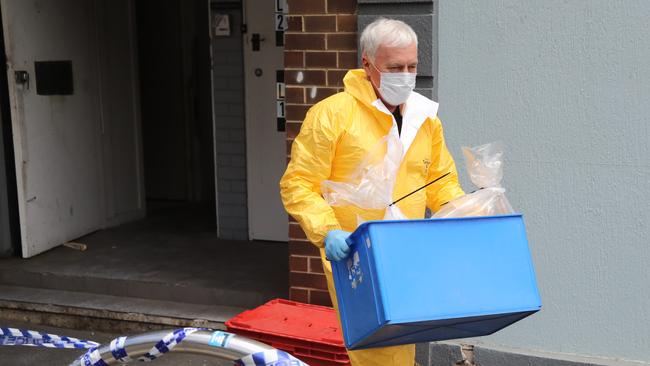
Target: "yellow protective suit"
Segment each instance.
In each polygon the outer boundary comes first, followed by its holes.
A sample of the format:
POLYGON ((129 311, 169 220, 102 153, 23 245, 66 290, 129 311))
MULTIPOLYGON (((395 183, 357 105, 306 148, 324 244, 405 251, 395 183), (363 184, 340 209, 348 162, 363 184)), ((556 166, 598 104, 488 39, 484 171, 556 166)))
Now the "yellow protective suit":
MULTIPOLYGON (((299 134, 293 143, 290 162, 280 182, 281 195, 286 211, 297 220, 311 242, 319 247, 329 291, 334 307, 338 310, 330 263, 325 259, 324 238, 330 230, 340 229, 352 232, 357 226, 357 214, 367 220, 383 218, 385 210, 366 210, 352 206, 330 207, 321 195, 321 182, 325 180, 344 182, 355 170, 370 150, 388 133, 396 133, 394 118, 377 97, 363 69, 349 71, 344 79, 345 91, 332 96, 313 106, 306 115, 299 134)), ((440 120, 436 116, 438 104, 413 92, 402 109, 403 125, 400 138, 406 149, 397 176, 392 199, 397 199, 407 194, 446 173, 451 172, 447 177, 412 195, 397 204, 406 216, 413 219, 423 218, 426 206, 435 212, 443 204, 464 194, 458 183, 456 168, 453 160, 446 147, 440 120)), ((405 345, 354 351, 348 351, 353 366, 397 366, 414 365, 415 345, 405 345)))

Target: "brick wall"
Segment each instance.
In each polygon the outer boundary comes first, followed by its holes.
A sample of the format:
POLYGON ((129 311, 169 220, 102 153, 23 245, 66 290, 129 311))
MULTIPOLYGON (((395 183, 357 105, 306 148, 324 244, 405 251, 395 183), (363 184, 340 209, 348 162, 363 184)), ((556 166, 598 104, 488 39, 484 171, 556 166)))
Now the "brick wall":
MULTIPOLYGON (((285 64, 287 139, 287 154, 290 155, 291 145, 300 128, 302 120, 310 106, 327 97, 342 90, 342 79, 348 69, 357 67, 357 31, 356 0, 288 0, 289 10, 288 29, 285 33, 285 64)), ((290 296, 293 300, 323 305, 331 305, 321 264, 318 249, 306 239, 305 235, 294 219, 290 218, 289 226, 290 270, 290 296)))

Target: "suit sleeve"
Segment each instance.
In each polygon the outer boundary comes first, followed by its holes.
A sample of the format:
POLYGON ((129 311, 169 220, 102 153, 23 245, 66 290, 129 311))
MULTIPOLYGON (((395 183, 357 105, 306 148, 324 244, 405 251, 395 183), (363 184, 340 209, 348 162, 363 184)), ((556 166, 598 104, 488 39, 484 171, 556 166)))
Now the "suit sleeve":
POLYGON ((320 187, 322 181, 329 178, 338 138, 338 125, 332 112, 317 104, 309 110, 302 125, 300 132, 293 142, 290 162, 280 182, 281 197, 286 211, 297 220, 309 240, 318 247, 323 247, 324 238, 330 230, 341 228, 333 210, 322 197, 320 187))
POLYGON ((444 178, 428 187, 426 192, 427 198, 427 207, 434 212, 438 211, 442 205, 454 199, 464 195, 464 193, 458 181, 458 175, 454 161, 446 146, 441 121, 436 117, 434 121, 434 127, 432 151, 431 164, 429 168, 427 183, 449 172, 450 174, 444 178))

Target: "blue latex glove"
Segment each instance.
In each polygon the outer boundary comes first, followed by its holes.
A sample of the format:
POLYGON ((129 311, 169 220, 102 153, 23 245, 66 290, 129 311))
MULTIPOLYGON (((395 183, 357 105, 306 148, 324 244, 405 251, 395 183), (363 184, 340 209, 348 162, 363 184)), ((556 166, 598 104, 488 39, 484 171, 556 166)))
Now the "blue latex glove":
POLYGON ((350 235, 351 233, 346 231, 340 230, 333 230, 329 231, 325 239, 325 246, 326 258, 331 261, 338 261, 347 257, 350 249, 348 244, 346 240, 350 235))

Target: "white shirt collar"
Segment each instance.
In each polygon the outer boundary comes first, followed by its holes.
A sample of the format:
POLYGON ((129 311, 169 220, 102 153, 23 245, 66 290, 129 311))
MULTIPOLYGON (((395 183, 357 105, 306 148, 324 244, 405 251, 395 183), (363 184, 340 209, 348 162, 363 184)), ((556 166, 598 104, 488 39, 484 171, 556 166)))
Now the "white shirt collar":
MULTIPOLYGON (((439 104, 416 92, 412 92, 406 102, 403 109, 403 114, 401 133, 399 137, 403 147, 403 154, 406 154, 415 138, 419 129, 427 118, 435 118, 438 110, 439 104)), ((384 113, 391 116, 393 123, 390 133, 396 136, 398 135, 397 125, 392 113, 387 108, 382 101, 378 98, 372 104, 375 108, 384 113)))

